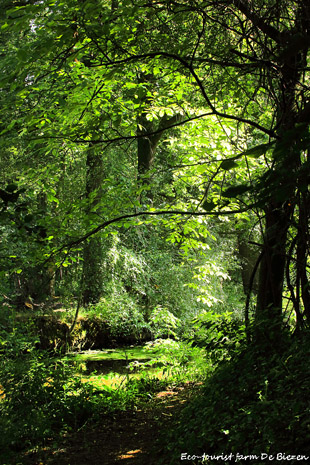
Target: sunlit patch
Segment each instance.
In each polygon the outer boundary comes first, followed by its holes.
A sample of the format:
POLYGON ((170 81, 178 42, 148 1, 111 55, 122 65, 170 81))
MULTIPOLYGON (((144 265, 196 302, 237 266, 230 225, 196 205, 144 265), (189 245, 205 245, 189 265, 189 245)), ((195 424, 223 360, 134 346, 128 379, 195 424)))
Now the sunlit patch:
POLYGON ((105 387, 113 389, 115 389, 121 385, 124 381, 124 377, 123 377, 116 375, 114 377, 110 377, 104 376, 98 375, 100 376, 92 376, 82 377, 80 378, 83 384, 84 383, 89 383, 91 384, 98 389, 104 389, 105 387))
POLYGON ((44 382, 43 386, 47 386, 48 387, 52 386, 53 383, 53 379, 49 377, 48 379, 47 377, 45 384, 44 382))
POLYGON ((137 454, 142 452, 141 448, 136 450, 132 450, 118 456, 119 459, 130 459, 135 457, 136 455, 137 454))
POLYGON ((3 386, 0 385, 0 399, 4 399, 5 398, 5 394, 3 386))
MULTIPOLYGON (((144 377, 146 373, 131 373, 127 375, 122 375, 112 372, 107 375, 78 375, 78 376, 82 383, 91 384, 98 389, 106 389, 104 388, 113 389, 117 389, 121 385, 125 386, 129 379, 140 379, 144 377)), ((164 379, 168 377, 167 373, 164 374, 162 370, 155 369, 153 370, 148 370, 148 372, 153 374, 158 379, 164 379)))
POLYGON ((159 392, 156 396, 158 398, 166 397, 168 396, 177 395, 177 393, 173 391, 163 391, 159 392))

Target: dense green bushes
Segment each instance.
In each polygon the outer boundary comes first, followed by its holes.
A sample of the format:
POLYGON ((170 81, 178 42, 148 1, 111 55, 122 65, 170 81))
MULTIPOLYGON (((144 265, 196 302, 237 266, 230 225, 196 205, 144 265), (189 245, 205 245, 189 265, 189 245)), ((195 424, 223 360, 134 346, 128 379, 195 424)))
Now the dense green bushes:
POLYGON ((4 431, 0 439, 1 449, 11 455, 20 450, 27 450, 31 445, 35 446, 43 440, 48 438, 57 430, 70 426, 74 427, 81 426, 85 420, 94 409, 94 403, 87 390, 78 378, 72 377, 69 368, 62 363, 52 363, 39 353, 31 353, 17 359, 8 361, 1 371, 1 382, 4 388, 5 398, 1 405, 1 421, 4 431))
MULTIPOLYGON (((204 359, 200 357, 200 366, 197 368, 196 359, 197 355, 201 350, 171 339, 154 341, 149 346, 149 350, 159 356, 149 365, 141 363, 139 380, 126 375, 120 386, 114 389, 105 383, 91 381, 86 374, 79 374, 76 367, 59 354, 38 350, 39 337, 30 335, 34 327, 32 322, 29 327, 19 321, 10 328, 0 329, 0 417, 1 433, 0 437, 1 463, 15 463, 16 458, 21 457, 22 463, 28 463, 24 453, 35 452, 52 440, 57 440, 62 432, 79 429, 88 421, 95 422, 104 415, 110 415, 113 411, 131 408, 139 402, 152 399, 152 393, 161 390, 169 383, 183 381, 189 377, 200 376, 204 366, 204 359), (147 370, 158 367, 164 375, 160 379, 147 374, 147 370)), ((98 317, 89 318, 89 324, 94 323, 98 317)))
POLYGON ((36 340, 36 347, 45 350, 49 350, 62 353, 68 350, 81 350, 111 348, 124 345, 138 344, 161 337, 171 338, 177 338, 182 335, 184 328, 189 320, 182 321, 165 308, 158 306, 151 311, 148 316, 143 315, 142 311, 126 293, 119 301, 103 299, 97 304, 81 310, 72 332, 70 332, 74 311, 55 313, 51 311, 39 315, 32 312, 23 313, 11 310, 12 314, 3 319, 3 327, 10 338, 10 321, 17 325, 16 333, 18 340, 23 334, 32 335, 36 340), (23 326, 23 332, 19 331, 23 326))
MULTIPOLYGON (((298 454, 310 456, 310 408, 309 404, 310 392, 310 368, 305 362, 310 356, 310 338, 308 334, 303 340, 294 340, 287 338, 282 347, 267 346, 264 350, 249 346, 241 351, 231 360, 222 364, 206 382, 197 398, 186 410, 176 430, 169 436, 167 448, 173 449, 171 465, 177 463, 180 458, 180 451, 199 456, 204 453, 208 455, 233 454, 254 455, 267 454, 275 456, 279 453, 294 455, 298 454)), ((211 464, 218 463, 218 459, 206 462, 211 464)), ((220 463, 232 463, 228 460, 220 463)), ((261 463, 259 459, 253 463, 261 463)), ((198 459, 195 463, 201 463, 198 459)))
POLYGON ((92 306, 86 310, 85 315, 89 320, 97 319, 103 321, 106 325, 110 335, 110 339, 114 341, 114 344, 130 344, 142 342, 151 338, 151 331, 150 327, 145 320, 143 314, 134 299, 127 294, 124 293, 117 296, 111 296, 111 298, 102 299, 98 304, 92 306))
MULTIPOLYGON (((101 389, 76 374, 66 361, 56 358, 47 357, 45 353, 36 349, 38 338, 29 338, 27 331, 21 327, 8 331, 1 330, 0 403, 0 416, 2 432, 0 442, 5 463, 26 450, 35 450, 43 445, 51 438, 57 438, 61 431, 80 428, 88 420, 94 422, 104 413, 109 415, 113 410, 130 408, 138 402, 152 398, 152 393, 162 389, 170 381, 177 383, 189 379, 206 378, 198 397, 193 400, 176 423, 175 429, 164 433, 166 444, 165 465, 179 463, 181 451, 196 455, 242 454, 247 455, 304 454, 310 456, 310 406, 310 369, 305 362, 310 356, 310 335, 306 335, 301 339, 288 335, 282 337, 276 346, 246 344, 244 327, 229 314, 216 315, 211 313, 205 313, 196 318, 192 327, 188 328, 187 337, 192 343, 185 343, 174 338, 148 342, 149 350, 159 355, 148 364, 141 363, 141 379, 127 379, 126 385, 114 390, 106 386, 101 389), (161 368, 171 378, 159 380, 142 372, 159 363, 161 368)), ((165 309, 157 309, 154 315, 154 322, 159 315, 166 315, 165 329, 178 325, 178 320, 170 319, 165 309)), ((94 321, 98 316, 91 316, 89 321, 94 321)), ((115 318, 115 328, 120 323, 115 318)), ((162 331, 164 327, 159 326, 157 330, 162 331)))
POLYGON ((192 343, 192 345, 205 348, 208 354, 208 357, 215 362, 217 362, 230 359, 234 353, 239 352, 241 345, 245 342, 246 336, 244 323, 236 318, 233 313, 228 312, 219 314, 210 311, 199 314, 191 323, 186 334, 186 339, 192 343))
POLYGON ((125 386, 113 390, 105 385, 103 389, 98 390, 95 385, 77 375, 73 367, 61 360, 52 360, 43 353, 31 348, 26 352, 10 357, 6 356, 5 363, 0 366, 0 383, 1 387, 0 410, 1 433, 0 438, 0 463, 15 463, 16 458, 39 449, 52 439, 56 440, 65 431, 76 430, 83 426, 90 418, 94 423, 103 415, 109 415, 112 411, 133 407, 139 398, 143 399, 147 394, 147 389, 151 392, 166 384, 166 380, 154 382, 149 378, 149 382, 136 380, 125 386))
POLYGON ((161 337, 176 338, 181 331, 181 320, 174 315, 167 309, 160 306, 155 307, 148 315, 143 315, 142 311, 126 293, 118 301, 105 299, 101 299, 99 303, 90 307, 81 313, 73 332, 71 336, 71 347, 75 349, 97 349, 113 347, 123 345, 138 344, 161 337))

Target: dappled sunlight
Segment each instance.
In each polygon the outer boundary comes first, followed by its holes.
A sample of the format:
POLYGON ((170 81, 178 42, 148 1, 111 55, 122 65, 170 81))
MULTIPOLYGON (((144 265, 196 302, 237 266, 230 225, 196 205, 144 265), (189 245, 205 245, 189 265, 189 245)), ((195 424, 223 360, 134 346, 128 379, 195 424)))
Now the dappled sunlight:
POLYGON ((173 396, 177 395, 177 392, 171 391, 163 391, 159 392, 156 396, 158 398, 162 398, 166 397, 173 396))
MULTIPOLYGON (((80 376, 81 382, 90 384, 99 389, 107 388, 112 389, 116 389, 121 386, 125 386, 127 382, 133 379, 137 380, 145 377, 146 371, 141 373, 131 373, 125 376, 122 376, 116 373, 112 373, 108 376, 96 375, 84 376, 80 376)), ((147 374, 151 374, 155 378, 159 380, 163 380, 168 378, 168 374, 163 372, 163 370, 153 372, 147 374)))
POLYGON ((0 465, 128 465, 177 465, 182 460, 209 464, 213 453, 250 457, 261 454, 287 461, 310 452, 310 226, 310 0, 227 1, 63 0, 2 0, 0 36, 0 146, 0 465))
POLYGON ((4 389, 2 385, 0 385, 0 400, 5 398, 5 393, 4 389))
POLYGON ((136 457, 137 455, 138 454, 142 452, 141 448, 136 450, 131 450, 127 452, 124 454, 119 455, 118 458, 122 460, 123 459, 132 459, 136 457))
POLYGON ((122 377, 116 374, 115 375, 115 376, 109 378, 98 375, 94 375, 87 377, 81 377, 81 382, 90 384, 99 389, 106 387, 113 389, 115 389, 125 382, 126 378, 127 377, 122 377))

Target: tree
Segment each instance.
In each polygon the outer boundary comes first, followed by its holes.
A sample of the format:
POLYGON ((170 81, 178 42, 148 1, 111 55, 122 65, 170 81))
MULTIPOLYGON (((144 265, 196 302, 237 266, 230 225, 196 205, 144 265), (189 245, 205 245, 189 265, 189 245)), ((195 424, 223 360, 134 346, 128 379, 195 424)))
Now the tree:
MULTIPOLYGON (((221 118, 235 120, 250 127, 272 140, 267 145, 258 147, 262 156, 269 148, 273 149, 269 169, 256 184, 256 204, 264 207, 265 225, 263 249, 257 307, 257 319, 271 321, 282 313, 282 298, 286 260, 287 233, 292 220, 296 193, 295 184, 299 187, 301 168, 304 173, 303 153, 308 139, 308 105, 305 97, 307 90, 306 68, 308 48, 309 2, 254 4, 237 1, 230 4, 202 2, 188 5, 182 2, 169 2, 156 6, 150 6, 165 24, 168 38, 175 46, 170 48, 168 43, 159 42, 158 29, 147 44, 148 48, 142 48, 132 56, 129 49, 125 49, 123 62, 159 57, 179 64, 185 72, 189 73, 200 91, 211 113, 221 118), (237 90, 239 84, 239 97, 231 114, 224 110, 226 99, 221 96, 229 90, 234 100, 237 90), (176 46, 172 39, 176 34, 163 19, 172 17, 178 26, 182 17, 181 37, 176 46), (212 78, 216 84, 221 86, 222 92, 216 92, 215 87, 205 76, 203 65, 213 69, 212 78), (186 30, 190 18, 194 20, 194 24, 198 26, 198 38, 196 28, 192 34, 186 30), (258 117, 258 108, 265 104, 269 110, 258 117), (179 47, 186 40, 186 45, 182 54, 179 47), (205 32, 207 23, 211 32, 205 32)), ((302 289, 308 289, 308 280, 304 272, 302 289)), ((236 194, 240 195, 243 191, 236 189, 236 194)), ((303 302, 307 307, 307 295, 303 302)), ((302 181, 302 190, 307 188, 302 181)), ((118 51, 123 43, 120 39, 118 51)), ((308 311, 305 307, 305 316, 308 311)))
MULTIPOLYGON (((308 253, 308 170, 307 147, 309 139, 308 68, 309 1, 291 1, 245 2, 241 0, 212 2, 208 0, 190 1, 136 2, 118 1, 111 8, 109 2, 71 1, 63 5, 47 0, 38 4, 19 5, 7 11, 7 27, 26 31, 17 50, 10 49, 11 56, 20 62, 14 75, 11 69, 7 79, 16 94, 17 89, 29 98, 36 88, 44 89, 49 102, 49 109, 39 105, 32 106, 27 125, 23 117, 23 137, 32 144, 45 140, 50 144, 58 140, 66 144, 104 147, 113 144, 128 144, 137 139, 139 148, 139 172, 149 168, 158 136, 170 128, 197 120, 197 134, 204 126, 198 122, 207 118, 216 119, 220 125, 231 124, 235 135, 230 138, 232 143, 223 142, 221 156, 212 160, 214 169, 203 189, 196 190, 196 198, 186 206, 194 215, 233 215, 236 209, 242 212, 253 208, 262 214, 263 237, 256 317, 258 322, 266 321, 266 328, 281 320, 283 309, 282 298, 285 274, 300 326, 309 315, 309 301, 307 261, 308 253), (234 176, 252 157, 260 163, 260 172, 241 182, 234 176), (159 86, 153 88, 137 81, 137 74, 141 76, 155 76, 159 86), (176 114, 182 114, 182 122, 169 119, 176 114), (153 124, 153 115, 162 117, 158 125, 153 124), (47 89, 47 80, 55 84, 47 89), (147 87, 147 92, 139 96, 139 92, 147 87)), ((130 206, 126 204, 119 216, 129 214, 130 206)), ((107 226, 108 221, 94 228, 94 233, 107 226)), ((24 108, 25 101, 18 103, 19 111, 24 108)), ((80 238, 90 237, 91 231, 80 238)))
MULTIPOLYGON (((94 237, 92 237, 84 244, 83 255, 83 261, 82 300, 84 305, 98 302, 102 294, 102 287, 104 278, 103 267, 103 248, 102 239, 99 234, 94 237)), ((104 191, 103 187, 104 169, 102 158, 91 146, 87 152, 86 167, 86 194, 88 201, 88 207, 87 216, 100 216, 100 205, 104 191)))

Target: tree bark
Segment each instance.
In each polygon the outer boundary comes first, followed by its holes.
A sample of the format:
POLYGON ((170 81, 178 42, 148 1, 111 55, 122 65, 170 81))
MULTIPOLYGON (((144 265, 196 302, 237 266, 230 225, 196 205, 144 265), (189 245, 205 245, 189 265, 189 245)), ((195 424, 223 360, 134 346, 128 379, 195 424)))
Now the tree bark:
POLYGON ((282 313, 282 299, 286 258, 286 245, 287 233, 290 222, 290 216, 281 205, 273 205, 271 202, 266 209, 265 214, 265 229, 263 251, 263 255, 260 267, 256 315, 256 320, 262 321, 266 320, 268 321, 275 320, 279 321, 282 313))
MULTIPOLYGON (((96 303, 100 300, 102 293, 104 276, 102 263, 103 261, 103 254, 102 239, 98 233, 97 235, 93 236, 84 244, 83 257, 83 280, 82 301, 85 306, 96 303)), ((102 156, 91 147, 88 151, 87 155, 86 166, 87 170, 86 177, 86 195, 89 201, 87 214, 91 223, 92 218, 97 216, 100 211, 100 204, 103 193, 103 180, 104 170, 102 156)))
POLYGON ((273 165, 273 175, 269 179, 272 184, 274 180, 275 186, 269 186, 270 192, 265 211, 264 253, 261 264, 256 315, 256 321, 260 322, 265 321, 264 329, 268 331, 270 327, 275 325, 279 328, 281 324, 282 310, 282 297, 285 273, 287 246, 287 234, 291 222, 296 196, 296 182, 301 162, 300 136, 296 133, 296 128, 304 110, 303 105, 298 107, 297 102, 300 102, 300 83, 302 79, 302 71, 305 67, 307 62, 307 51, 309 46, 306 40, 308 36, 308 20, 310 16, 310 2, 307 0, 297 5, 294 29, 277 39, 279 47, 276 60, 280 72, 277 115, 278 141, 274 150, 273 165), (297 34, 305 38, 303 44, 293 49, 289 43, 296 38, 297 34))
POLYGON ((238 249, 239 257, 241 265, 241 273, 243 288, 245 295, 248 295, 249 292, 253 292, 256 294, 258 290, 258 279, 257 275, 258 273, 254 276, 252 286, 250 284, 252 273, 258 259, 259 255, 258 251, 254 247, 250 245, 248 241, 241 232, 238 231, 238 249))

